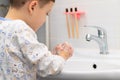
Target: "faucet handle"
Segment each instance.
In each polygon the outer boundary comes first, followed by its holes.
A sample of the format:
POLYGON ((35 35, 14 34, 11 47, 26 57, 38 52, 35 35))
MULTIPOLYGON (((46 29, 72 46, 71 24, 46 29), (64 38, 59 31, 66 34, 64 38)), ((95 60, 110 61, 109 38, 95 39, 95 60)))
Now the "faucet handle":
POLYGON ((104 32, 100 30, 98 30, 98 37, 104 38, 103 37, 105 36, 105 32, 104 32))
POLYGON ((98 26, 89 26, 86 25, 83 27, 87 27, 96 28, 98 32, 98 37, 104 38, 107 34, 106 33, 105 29, 102 28, 98 26))

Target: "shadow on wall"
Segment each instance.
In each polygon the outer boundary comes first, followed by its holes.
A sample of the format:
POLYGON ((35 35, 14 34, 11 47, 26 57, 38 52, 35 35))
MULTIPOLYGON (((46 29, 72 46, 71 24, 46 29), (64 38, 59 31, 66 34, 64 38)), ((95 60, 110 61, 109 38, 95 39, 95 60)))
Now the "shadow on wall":
POLYGON ((0 0, 0 16, 3 17, 5 16, 8 10, 9 4, 9 0, 0 0))
POLYGON ((39 28, 40 29, 36 32, 37 34, 38 40, 41 44, 42 43, 46 44, 46 32, 45 28, 46 30, 45 26, 47 25, 43 24, 44 25, 39 28))
POLYGON ((3 17, 5 16, 8 10, 8 6, 2 5, 0 5, 0 16, 3 17))

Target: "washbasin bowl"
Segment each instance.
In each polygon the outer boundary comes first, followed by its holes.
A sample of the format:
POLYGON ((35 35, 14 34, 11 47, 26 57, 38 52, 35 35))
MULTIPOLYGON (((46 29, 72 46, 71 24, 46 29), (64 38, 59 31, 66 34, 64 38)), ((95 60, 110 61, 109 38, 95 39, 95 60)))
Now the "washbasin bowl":
POLYGON ((100 73, 109 72, 116 71, 120 70, 120 60, 116 60, 106 59, 78 59, 74 58, 76 59, 72 59, 67 62, 64 67, 62 72, 66 73, 70 74, 68 73, 73 74, 86 73, 90 74, 88 73, 100 73))
POLYGON ((115 51, 117 50, 113 51, 113 50, 108 53, 110 54, 99 54, 97 50, 95 51, 96 50, 91 51, 87 50, 89 52, 84 51, 78 52, 80 51, 76 52, 76 53, 73 57, 66 62, 64 67, 61 73, 55 76, 52 76, 46 77, 52 80, 60 79, 61 80, 120 80, 120 75, 119 77, 120 73, 120 51, 115 51))

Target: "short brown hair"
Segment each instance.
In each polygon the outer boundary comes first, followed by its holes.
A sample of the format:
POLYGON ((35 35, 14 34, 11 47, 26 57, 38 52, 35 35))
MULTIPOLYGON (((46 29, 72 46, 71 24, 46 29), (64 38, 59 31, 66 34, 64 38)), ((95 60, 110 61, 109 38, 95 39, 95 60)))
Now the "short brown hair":
MULTIPOLYGON (((27 1, 31 1, 29 0, 10 0, 10 6, 18 8, 22 7, 27 1)), ((40 3, 40 7, 42 7, 46 4, 50 2, 50 1, 55 2, 55 0, 38 0, 40 3)))

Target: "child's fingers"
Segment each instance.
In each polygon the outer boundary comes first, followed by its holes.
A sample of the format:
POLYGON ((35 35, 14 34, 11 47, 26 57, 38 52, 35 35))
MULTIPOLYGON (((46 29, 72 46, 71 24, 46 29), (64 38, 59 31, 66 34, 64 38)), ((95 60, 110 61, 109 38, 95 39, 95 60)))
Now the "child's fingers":
POLYGON ((71 45, 72 44, 70 44, 66 42, 61 45, 64 46, 64 51, 68 53, 68 54, 70 58, 73 54, 73 50, 74 51, 71 45))
POLYGON ((71 45, 72 44, 67 43, 69 42, 65 42, 61 44, 59 44, 55 47, 54 54, 59 54, 61 52, 65 52, 64 56, 65 54, 67 58, 71 57, 73 54, 73 49, 71 45))

